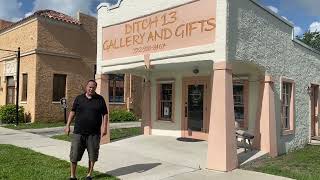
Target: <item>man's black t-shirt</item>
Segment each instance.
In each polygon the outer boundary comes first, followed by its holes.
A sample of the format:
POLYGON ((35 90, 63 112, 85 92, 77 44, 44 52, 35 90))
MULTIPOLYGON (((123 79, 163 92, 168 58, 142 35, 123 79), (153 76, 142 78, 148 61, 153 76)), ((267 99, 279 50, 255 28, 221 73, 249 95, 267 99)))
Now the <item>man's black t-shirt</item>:
POLYGON ((91 135, 94 134, 100 134, 101 130, 102 119, 103 115, 107 114, 108 112, 105 101, 102 96, 101 96, 97 94, 93 95, 91 99, 87 98, 86 94, 82 94, 78 96, 75 98, 72 109, 75 113, 75 120, 74 133, 77 134, 91 135))

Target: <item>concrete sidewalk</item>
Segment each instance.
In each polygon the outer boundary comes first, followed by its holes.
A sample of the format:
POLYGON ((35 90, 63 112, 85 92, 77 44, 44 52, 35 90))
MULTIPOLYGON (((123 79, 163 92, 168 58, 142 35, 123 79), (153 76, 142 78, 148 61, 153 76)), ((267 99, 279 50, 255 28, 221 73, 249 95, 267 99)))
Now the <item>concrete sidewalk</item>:
MULTIPOLYGON (((23 129, 20 131, 27 132, 37 134, 49 137, 62 134, 64 133, 64 127, 51 127, 53 128, 49 128, 31 129, 23 129)), ((126 122, 124 123, 110 123, 110 129, 128 128, 137 127, 141 127, 141 122, 126 122)), ((71 131, 73 131, 73 126, 71 126, 71 131)))
MULTIPOLYGON (((285 180, 289 178, 280 177, 238 169, 228 173, 217 172, 204 169, 200 169, 190 163, 184 163, 184 160, 192 161, 192 154, 190 154, 189 159, 184 159, 177 160, 177 155, 183 153, 177 152, 179 154, 165 154, 173 151, 161 149, 154 147, 154 141, 159 138, 162 142, 166 137, 148 136, 150 137, 138 136, 136 137, 130 138, 101 146, 99 161, 96 163, 95 170, 114 175, 122 179, 129 180, 184 180, 199 179, 204 180, 208 179, 227 180, 285 180), (150 146, 145 146, 148 144, 138 145, 141 140, 145 143, 150 141, 150 146), (136 142, 137 146, 128 148, 131 144, 136 142)), ((65 141, 57 140, 39 135, 16 130, 13 130, 0 127, 0 144, 10 144, 31 149, 44 154, 56 157, 63 160, 69 160, 70 143, 65 141)), ((82 160, 79 164, 83 166, 87 166, 87 155, 86 152, 82 160)), ((186 149, 185 153, 187 156, 190 149, 186 149)), ((192 147, 189 143, 186 145, 192 147)), ((178 142, 182 144, 186 142, 178 142)))

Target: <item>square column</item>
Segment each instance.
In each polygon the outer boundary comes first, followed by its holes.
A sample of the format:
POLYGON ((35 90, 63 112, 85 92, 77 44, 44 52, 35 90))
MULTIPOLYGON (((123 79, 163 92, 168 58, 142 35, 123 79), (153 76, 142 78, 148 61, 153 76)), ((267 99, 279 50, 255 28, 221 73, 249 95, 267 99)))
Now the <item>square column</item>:
MULTIPOLYGON (((108 112, 107 132, 108 133, 104 136, 101 135, 100 145, 101 144, 106 144, 110 142, 110 127, 109 120, 110 116, 109 95, 109 82, 108 75, 104 74, 97 74, 95 77, 95 79, 97 83, 97 87, 96 92, 102 96, 105 100, 107 106, 108 112)), ((105 128, 103 123, 101 126, 101 131, 104 127, 105 128)))
POLYGON ((150 80, 146 79, 145 78, 144 87, 143 95, 142 108, 142 128, 145 136, 146 135, 151 135, 151 99, 151 84, 150 80))
POLYGON ((236 142, 235 131, 235 124, 234 111, 233 96, 232 69, 231 65, 226 62, 214 63, 214 71, 213 75, 211 103, 209 135, 208 136, 208 169, 216 170, 221 171, 230 171, 238 167, 238 162, 236 142))
POLYGON ((276 127, 275 108, 275 104, 274 97, 275 99, 274 90, 274 83, 271 76, 265 76, 265 79, 262 85, 261 94, 262 95, 261 110, 260 117, 258 118, 258 122, 256 124, 255 147, 260 148, 260 150, 269 153, 271 157, 275 157, 278 155, 277 144, 276 127))

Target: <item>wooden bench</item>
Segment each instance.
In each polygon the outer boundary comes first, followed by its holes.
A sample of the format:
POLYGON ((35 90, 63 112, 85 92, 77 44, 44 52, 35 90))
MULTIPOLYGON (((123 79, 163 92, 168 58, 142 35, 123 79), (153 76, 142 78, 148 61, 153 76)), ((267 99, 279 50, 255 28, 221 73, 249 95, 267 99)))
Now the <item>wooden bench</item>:
MULTIPOLYGON (((252 151, 252 141, 251 141, 254 137, 255 136, 251 133, 247 131, 241 130, 236 130, 236 137, 237 141, 239 136, 243 141, 245 143, 246 143, 246 140, 248 140, 250 150, 252 151)), ((248 148, 247 149, 246 145, 243 147, 245 148, 245 152, 246 152, 248 148)))

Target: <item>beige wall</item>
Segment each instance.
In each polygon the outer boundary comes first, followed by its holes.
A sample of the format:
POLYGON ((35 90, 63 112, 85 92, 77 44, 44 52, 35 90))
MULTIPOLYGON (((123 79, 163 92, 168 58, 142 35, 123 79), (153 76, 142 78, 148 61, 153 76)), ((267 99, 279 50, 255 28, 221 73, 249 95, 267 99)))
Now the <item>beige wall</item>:
POLYGON ((36 84, 36 65, 37 61, 36 58, 36 54, 32 55, 21 58, 20 65, 20 83, 19 81, 20 86, 19 93, 19 97, 20 105, 24 107, 25 108, 25 112, 28 116, 29 113, 31 115, 31 119, 34 120, 35 116, 35 107, 34 109, 36 102, 35 103, 36 92, 36 88, 35 90, 36 84), (27 91, 27 101, 23 102, 21 102, 22 97, 23 85, 23 81, 22 74, 28 74, 27 91))
POLYGON ((4 66, 4 62, 0 62, 0 75, 1 79, 0 84, 0 105, 4 105, 5 104, 6 90, 5 77, 3 76, 4 66))
MULTIPOLYGON (((37 46, 37 40, 38 36, 36 32, 37 32, 38 26, 37 28, 38 23, 37 23, 36 19, 33 19, 29 21, 17 26, 17 27, 11 29, 3 32, 0 32, 0 48, 3 49, 17 50, 19 46, 21 49, 22 54, 29 51, 34 50, 37 46)), ((12 53, 0 51, 0 62, 3 57, 10 55, 12 53)))
MULTIPOLYGON (((34 118, 35 92, 35 80, 36 74, 35 70, 36 66, 36 56, 34 53, 30 55, 25 55, 25 54, 35 50, 36 46, 37 37, 37 23, 36 19, 31 19, 31 20, 8 30, 4 31, 0 33, 0 48, 2 49, 17 50, 19 46, 21 48, 20 85, 19 99, 21 100, 22 88, 22 73, 28 73, 28 101, 20 104, 25 108, 25 113, 30 113, 32 118, 34 118)), ((14 60, 15 53, 8 52, 4 52, 0 51, 0 74, 1 78, 0 87, 3 87, 0 90, 0 105, 6 104, 6 83, 5 78, 6 80, 5 67, 5 61, 10 61, 14 60), (6 57, 9 57, 12 56, 12 58, 6 59, 6 57)))
POLYGON ((132 96, 132 103, 130 107, 136 115, 140 118, 141 118, 142 112, 141 106, 142 100, 142 85, 143 79, 140 77, 132 75, 132 90, 131 88, 132 96))

